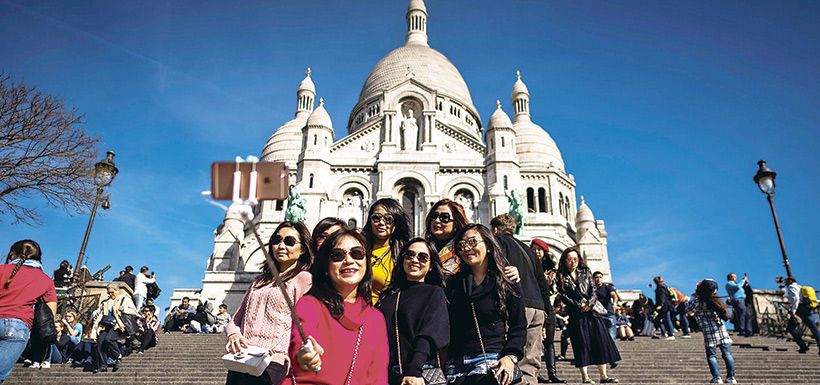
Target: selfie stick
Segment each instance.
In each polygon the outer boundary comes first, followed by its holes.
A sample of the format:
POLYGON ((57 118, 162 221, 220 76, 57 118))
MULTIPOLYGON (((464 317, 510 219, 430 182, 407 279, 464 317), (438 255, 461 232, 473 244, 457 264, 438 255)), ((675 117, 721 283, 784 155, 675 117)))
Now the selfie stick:
MULTIPOLYGON (((233 203, 228 210, 241 214, 245 220, 249 222, 254 218, 253 207, 259 202, 256 195, 258 176, 256 169, 256 164, 259 158, 248 156, 247 161, 252 163, 252 170, 250 174, 249 197, 248 201, 240 198, 241 173, 238 164, 244 161, 239 157, 236 158, 236 167, 233 179, 233 190, 232 199, 233 203)), ((313 345, 307 338, 300 321, 296 313, 295 307, 288 293, 285 285, 281 278, 279 271, 274 262, 258 232, 256 226, 250 225, 251 228, 262 251, 275 283, 279 287, 289 309, 292 320, 296 326, 301 338, 303 342, 302 350, 309 352, 314 351, 313 345)), ((320 367, 316 372, 320 372, 320 367)))

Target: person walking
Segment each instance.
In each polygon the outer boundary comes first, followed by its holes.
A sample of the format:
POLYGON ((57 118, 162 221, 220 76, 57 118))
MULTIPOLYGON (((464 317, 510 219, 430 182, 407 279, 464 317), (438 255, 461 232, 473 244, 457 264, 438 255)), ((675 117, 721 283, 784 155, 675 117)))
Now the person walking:
POLYGON ((469 224, 454 239, 457 253, 461 261, 460 271, 447 280, 447 296, 450 304, 449 309, 451 337, 447 373, 450 383, 456 385, 477 385, 492 384, 509 385, 515 378, 517 363, 523 358, 527 334, 527 323, 521 286, 513 282, 502 273, 507 262, 496 239, 488 228, 479 224, 469 224))
MULTIPOLYGON (((503 214, 491 219, 491 227, 509 264, 516 267, 519 272, 527 324, 527 334, 524 352, 524 357, 519 364, 523 375, 522 384, 533 385, 538 384, 538 373, 541 369, 544 344, 542 338, 542 331, 546 322, 545 307, 550 304, 551 288, 546 280, 541 262, 532 250, 513 236, 516 225, 515 219, 508 214, 503 214)), ((549 320, 554 323, 554 319, 549 320)))
POLYGON ((545 316, 543 331, 543 340, 542 344, 544 348, 543 356, 547 371, 547 379, 539 375, 537 379, 539 383, 565 383, 565 381, 557 377, 556 358, 554 343, 558 321, 555 307, 553 306, 552 295, 556 292, 554 282, 555 284, 556 265, 549 253, 549 246, 545 241, 536 238, 531 241, 530 248, 541 265, 545 282, 548 288, 548 297, 543 299, 545 316))
POLYGON ((652 279, 656 286, 655 289, 655 300, 656 310, 660 319, 662 337, 666 337, 665 340, 675 340, 675 328, 672 319, 672 313, 675 307, 674 302, 675 302, 670 293, 669 288, 661 276, 657 276, 652 279))
POLYGON ((727 282, 725 286, 726 291, 729 297, 729 301, 733 309, 733 317, 735 325, 735 332, 742 336, 747 337, 751 336, 753 332, 749 313, 746 306, 746 295, 743 286, 749 281, 745 273, 743 277, 743 284, 737 284, 737 275, 730 272, 727 276, 727 282))
POLYGON ((409 218, 399 203, 393 198, 382 198, 371 204, 368 215, 369 223, 364 226, 363 232, 372 250, 371 262, 373 275, 372 280, 372 303, 375 304, 381 292, 389 285, 392 271, 399 251, 412 236, 412 231, 409 224, 409 218))
POLYGON ((616 305, 620 299, 614 285, 603 281, 603 273, 599 271, 593 272, 593 278, 598 301, 603 305, 606 310, 605 320, 607 321, 609 333, 614 341, 617 336, 617 326, 616 305))
POLYGON ((694 311, 698 323, 703 334, 708 364, 712 377, 711 383, 724 383, 720 375, 720 371, 717 360, 717 350, 720 350, 726 367, 727 375, 726 383, 737 383, 735 376, 735 363, 730 349, 732 342, 723 322, 729 319, 727 310, 716 293, 718 286, 716 281, 709 279, 705 279, 698 284, 693 298, 688 301, 686 307, 687 311, 694 311))
POLYGON ((372 296, 371 281, 372 273, 368 240, 356 230, 344 229, 332 234, 321 246, 311 269, 313 285, 309 292, 296 303, 296 313, 307 336, 313 346, 312 350, 304 349, 302 338, 296 325, 292 327, 289 351, 290 360, 293 364, 292 376, 284 380, 283 385, 306 384, 362 385, 371 384, 379 385, 388 383, 389 350, 385 320, 381 312, 371 305, 372 296))
POLYGON ((811 316, 813 312, 811 311, 818 305, 813 300, 802 295, 803 289, 792 276, 785 279, 786 289, 786 295, 789 306, 789 317, 787 325, 787 331, 792 337, 799 347, 798 353, 805 354, 809 349, 799 330, 800 324, 805 324, 809 329, 816 342, 818 347, 820 347, 820 331, 811 316))
POLYGON ((54 283, 42 270, 42 253, 39 244, 32 240, 21 240, 14 243, 11 247, 4 264, 0 265, 0 384, 11 374, 15 363, 22 353, 29 341, 34 320, 34 306, 38 300, 43 300, 49 310, 56 315, 57 299, 54 283))
POLYGON ((424 371, 436 371, 443 376, 443 368, 439 351, 447 347, 450 337, 446 298, 444 290, 444 276, 440 259, 433 245, 422 238, 414 238, 407 243, 401 251, 392 275, 393 279, 387 290, 383 292, 377 307, 385 317, 390 344, 390 371, 388 385, 425 384, 424 371))
POLYGON ((133 297, 134 303, 136 308, 141 311, 142 307, 143 307, 148 296, 148 285, 156 282, 155 274, 148 275, 149 268, 146 266, 142 266, 135 280, 135 285, 133 297))
MULTIPOLYGON (((227 340, 225 348, 227 352, 238 353, 249 346, 265 348, 272 352, 272 359, 264 373, 257 377, 244 373, 229 371, 225 385, 278 385, 289 371, 288 351, 290 340, 289 334, 292 323, 289 309, 280 288, 276 284, 271 270, 266 262, 261 267, 262 273, 255 278, 246 292, 239 307, 225 329, 227 340)), ((310 234, 306 226, 299 222, 282 222, 275 230, 268 244, 269 252, 292 301, 297 302, 311 287, 312 277, 308 271, 314 260, 311 244, 310 234)))
POLYGON ((618 379, 609 377, 607 373, 607 364, 616 364, 621 358, 614 341, 610 336, 606 322, 602 317, 606 314, 606 310, 598 300, 595 292, 592 273, 581 258, 578 249, 574 246, 564 250, 559 261, 558 272, 558 284, 559 296, 567 308, 569 315, 569 327, 571 343, 574 356, 573 363, 580 371, 583 383, 594 383, 588 374, 587 367, 591 365, 597 365, 601 383, 619 383, 618 379))

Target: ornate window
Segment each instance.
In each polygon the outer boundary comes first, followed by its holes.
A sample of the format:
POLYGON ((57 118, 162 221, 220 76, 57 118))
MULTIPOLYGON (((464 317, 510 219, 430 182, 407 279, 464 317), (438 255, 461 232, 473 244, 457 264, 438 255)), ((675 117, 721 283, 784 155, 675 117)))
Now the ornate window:
POLYGON ((534 190, 532 187, 528 187, 530 188, 527 188, 527 208, 529 213, 533 213, 537 212, 537 209, 535 205, 535 197, 534 190))
POLYGON ((538 207, 539 207, 538 211, 544 213, 548 212, 547 211, 547 207, 546 190, 542 187, 538 189, 538 207))

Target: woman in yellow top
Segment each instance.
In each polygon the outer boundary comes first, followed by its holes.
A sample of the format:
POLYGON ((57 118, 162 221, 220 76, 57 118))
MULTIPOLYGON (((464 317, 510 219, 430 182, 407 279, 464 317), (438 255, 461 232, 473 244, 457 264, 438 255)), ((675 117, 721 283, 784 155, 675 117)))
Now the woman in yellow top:
POLYGON ((368 224, 363 227, 363 231, 371 246, 372 252, 371 260, 372 268, 372 284, 373 304, 377 301, 381 292, 390 284, 390 280, 396 257, 403 246, 412 236, 412 232, 409 226, 409 218, 399 203, 391 198, 384 198, 378 200, 371 205, 368 215, 368 224))

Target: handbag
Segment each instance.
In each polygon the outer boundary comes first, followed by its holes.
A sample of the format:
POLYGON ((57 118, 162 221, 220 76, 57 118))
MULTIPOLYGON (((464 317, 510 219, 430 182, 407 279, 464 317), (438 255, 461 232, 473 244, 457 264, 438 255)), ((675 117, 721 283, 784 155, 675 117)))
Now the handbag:
POLYGON ((222 356, 222 361, 224 365, 228 370, 241 373, 245 373, 257 377, 263 374, 271 362, 273 357, 270 350, 255 346, 250 346, 237 353, 228 353, 222 356))
POLYGON ((51 311, 46 305, 44 300, 41 298, 37 300, 34 309, 34 317, 33 330, 40 339, 41 340, 46 343, 52 343, 56 341, 57 337, 57 333, 54 320, 54 316, 51 311))
MULTIPOLYGON (((139 329, 139 325, 137 323, 136 318, 132 315, 123 313, 119 316, 123 324, 124 328, 123 332, 128 336, 132 336, 136 334, 139 329)), ((121 301, 121 306, 124 304, 125 296, 121 301)))
POLYGON ((113 315, 109 315, 107 314, 102 317, 99 323, 102 325, 107 326, 115 326, 117 323, 116 319, 113 315))
MULTIPOLYGON (((446 385, 448 382, 446 377, 441 367, 440 356, 436 352, 438 367, 428 368, 422 370, 422 377, 426 385, 446 385)), ((395 331, 397 346, 397 350, 399 358, 398 362, 399 368, 399 374, 403 375, 402 363, 400 357, 401 352, 398 325, 398 313, 401 290, 397 294, 395 314, 395 331)))
POLYGON ((608 313, 606 309, 601 303, 600 301, 596 301, 592 307, 593 315, 601 317, 607 315, 608 313))
MULTIPOLYGON (((482 338, 479 325, 477 319, 474 303, 471 302, 472 313, 474 320, 479 339, 480 345, 483 353, 484 361, 492 375, 493 379, 497 381, 496 373, 497 369, 490 368, 486 358, 486 353, 483 342, 483 338, 482 338)), ((518 364, 519 363, 515 363, 513 369, 511 385, 521 383, 523 375, 518 364)))

